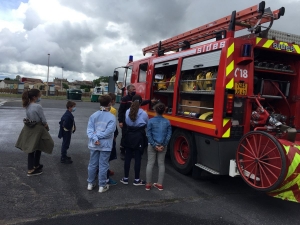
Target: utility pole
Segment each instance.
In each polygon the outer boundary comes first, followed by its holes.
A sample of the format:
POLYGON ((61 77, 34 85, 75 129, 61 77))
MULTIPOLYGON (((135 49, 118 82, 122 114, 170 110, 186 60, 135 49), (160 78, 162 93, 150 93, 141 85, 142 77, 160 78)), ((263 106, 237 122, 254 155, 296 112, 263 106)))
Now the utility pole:
POLYGON ((46 96, 48 96, 49 88, 49 83, 48 85, 49 79, 49 66, 50 58, 50 54, 48 54, 48 67, 47 80, 47 85, 46 96))
POLYGON ((63 68, 65 67, 62 67, 62 72, 61 85, 61 92, 63 89, 62 83, 63 77, 63 68))

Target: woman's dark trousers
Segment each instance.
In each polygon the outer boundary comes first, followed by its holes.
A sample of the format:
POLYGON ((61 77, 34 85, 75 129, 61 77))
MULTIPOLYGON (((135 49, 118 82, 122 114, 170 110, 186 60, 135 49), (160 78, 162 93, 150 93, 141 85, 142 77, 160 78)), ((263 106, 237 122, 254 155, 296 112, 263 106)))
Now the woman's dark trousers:
POLYGON ((37 150, 33 152, 28 154, 28 170, 33 170, 35 166, 36 167, 40 165, 40 163, 41 151, 37 150))
POLYGON ((125 151, 125 158, 124 167, 125 177, 128 178, 129 176, 130 165, 132 157, 133 153, 134 155, 135 163, 134 167, 135 173, 135 179, 139 179, 140 177, 141 159, 141 151, 137 149, 126 148, 125 151))

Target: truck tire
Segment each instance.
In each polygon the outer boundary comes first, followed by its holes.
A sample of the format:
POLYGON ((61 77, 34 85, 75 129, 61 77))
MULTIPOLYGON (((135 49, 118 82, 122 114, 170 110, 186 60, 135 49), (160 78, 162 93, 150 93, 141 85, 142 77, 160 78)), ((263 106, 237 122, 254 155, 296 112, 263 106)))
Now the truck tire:
POLYGON ((172 163, 176 170, 183 174, 190 174, 194 165, 196 162, 196 148, 193 136, 190 132, 179 129, 177 129, 173 134, 170 143, 170 155, 172 163))
POLYGON ((265 192, 269 192, 275 190, 284 180, 286 173, 286 163, 285 152, 283 147, 277 139, 272 135, 263 131, 251 131, 242 137, 238 146, 236 154, 236 159, 238 170, 243 180, 251 187, 256 190, 265 192))

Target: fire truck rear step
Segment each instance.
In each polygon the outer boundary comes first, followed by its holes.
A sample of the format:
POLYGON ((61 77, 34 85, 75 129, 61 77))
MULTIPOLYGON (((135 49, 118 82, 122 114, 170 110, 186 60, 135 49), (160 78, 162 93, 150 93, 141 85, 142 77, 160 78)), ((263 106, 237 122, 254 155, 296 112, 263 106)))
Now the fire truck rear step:
POLYGON ((198 163, 194 165, 210 173, 215 175, 219 175, 220 173, 212 169, 201 164, 198 163))

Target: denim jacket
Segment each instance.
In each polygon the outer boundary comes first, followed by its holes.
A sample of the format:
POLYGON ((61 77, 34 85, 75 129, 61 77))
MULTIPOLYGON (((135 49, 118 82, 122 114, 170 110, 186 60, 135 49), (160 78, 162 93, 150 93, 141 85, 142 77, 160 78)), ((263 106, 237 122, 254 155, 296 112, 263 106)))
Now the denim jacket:
POLYGON ((147 129, 147 133, 148 141, 151 145, 153 147, 160 145, 167 146, 172 134, 172 129, 169 120, 168 120, 161 116, 155 116, 148 121, 147 129))
POLYGON ((113 142, 114 134, 116 127, 116 118, 114 115, 107 111, 101 111, 99 110, 90 116, 88 123, 87 130, 87 135, 89 139, 88 147, 90 150, 111 151, 113 142), (100 142, 100 145, 94 145, 97 140, 100 142))

